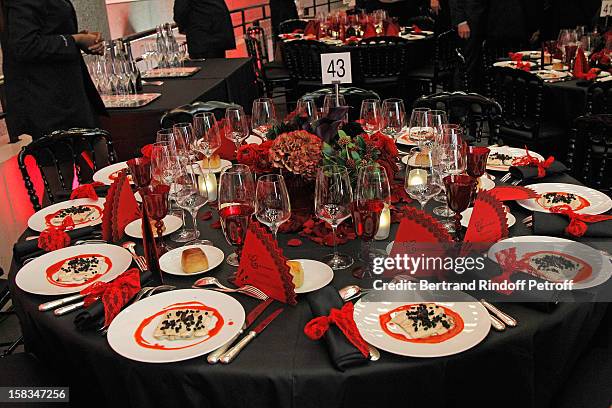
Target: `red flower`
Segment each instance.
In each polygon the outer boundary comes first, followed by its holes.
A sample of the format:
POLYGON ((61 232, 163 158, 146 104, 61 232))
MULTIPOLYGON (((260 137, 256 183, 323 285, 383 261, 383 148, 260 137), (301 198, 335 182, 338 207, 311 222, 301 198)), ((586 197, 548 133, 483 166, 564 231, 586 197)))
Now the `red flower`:
POLYGON ((141 148, 141 152, 143 156, 150 159, 152 154, 153 145, 151 144, 147 144, 141 148))

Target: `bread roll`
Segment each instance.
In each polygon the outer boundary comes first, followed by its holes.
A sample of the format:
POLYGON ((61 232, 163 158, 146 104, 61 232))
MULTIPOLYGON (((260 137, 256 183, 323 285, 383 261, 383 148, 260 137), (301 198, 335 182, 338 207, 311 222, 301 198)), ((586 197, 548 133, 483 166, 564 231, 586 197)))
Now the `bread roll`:
POLYGON ((204 169, 204 170, 209 168, 214 169, 219 168, 221 165, 221 160, 219 155, 218 154, 214 154, 209 161, 206 157, 202 159, 201 164, 202 169, 204 169))
POLYGON ((190 248, 183 251, 181 257, 181 266, 183 271, 188 274, 203 271, 208 269, 209 265, 207 257, 203 250, 200 248, 190 248))
POLYGON ((298 288, 302 286, 304 281, 304 272, 301 263, 298 261, 287 261, 287 264, 290 268, 290 272, 293 277, 293 281, 295 288, 298 288))

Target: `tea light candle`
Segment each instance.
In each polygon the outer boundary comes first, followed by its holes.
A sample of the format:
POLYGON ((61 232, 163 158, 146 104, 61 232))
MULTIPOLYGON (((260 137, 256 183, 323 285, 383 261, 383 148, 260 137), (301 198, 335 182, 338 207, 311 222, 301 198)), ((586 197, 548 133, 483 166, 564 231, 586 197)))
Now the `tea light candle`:
POLYGON ((427 183, 427 179, 428 175, 426 170, 420 169, 413 169, 409 172, 408 179, 408 185, 411 186, 422 185, 427 183))
POLYGON ((389 207, 386 203, 385 206, 381 213, 380 217, 380 221, 378 230, 375 236, 375 240, 385 240, 389 237, 391 221, 391 215, 389 207))
POLYGON ((216 177, 214 173, 202 173, 198 178, 199 185, 198 187, 200 191, 206 190, 208 193, 208 197, 209 201, 216 201, 217 197, 217 182, 216 177))

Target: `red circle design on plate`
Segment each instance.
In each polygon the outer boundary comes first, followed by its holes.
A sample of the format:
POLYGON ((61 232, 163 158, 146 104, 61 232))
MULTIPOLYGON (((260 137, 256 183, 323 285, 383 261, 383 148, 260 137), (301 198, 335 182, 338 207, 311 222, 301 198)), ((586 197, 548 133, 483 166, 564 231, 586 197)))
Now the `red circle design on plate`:
POLYGON ((459 314, 450 309, 440 305, 436 305, 444 309, 444 313, 454 319, 455 325, 452 329, 445 333, 440 335, 435 335, 427 338, 419 339, 410 339, 403 335, 391 332, 387 327, 387 325, 390 321, 393 313, 409 309, 410 307, 419 304, 409 304, 398 307, 378 317, 381 327, 386 334, 396 339, 407 342, 414 343, 426 343, 430 344, 435 343, 440 343, 450 339, 460 333, 464 328, 464 324, 463 320, 459 314))
MULTIPOLYGON (((572 210, 574 211, 578 211, 589 206, 590 206, 590 202, 585 198, 577 194, 573 194, 579 199, 580 203, 580 205, 576 208, 572 210)), ((547 207, 541 204, 540 199, 541 198, 538 198, 534 201, 541 207, 546 210, 549 210, 549 207, 547 207)), ((561 195, 567 195, 570 193, 558 192, 554 192, 554 194, 561 195)), ((545 193, 541 196, 542 198, 544 194, 551 194, 549 193, 545 193)))
MULTIPOLYGON (((95 209, 97 212, 95 219, 88 219, 84 221, 79 222, 75 222, 74 225, 76 226, 96 221, 102 217, 102 208, 96 205, 87 204, 85 205, 80 205, 77 207, 86 207, 95 209)), ((54 225, 50 221, 64 209, 61 209, 45 216, 45 224, 49 227, 54 225)))
POLYGON ((191 301, 191 302, 176 303, 168 306, 155 314, 144 319, 137 328, 134 334, 134 339, 138 345, 144 348, 159 350, 178 350, 193 347, 202 343, 212 338, 220 331, 224 324, 224 320, 220 313, 215 309, 207 306, 200 302, 191 301), (208 336, 194 343, 178 347, 167 347, 157 343, 152 343, 144 339, 142 335, 145 328, 157 317, 170 311, 183 309, 186 308, 211 312, 217 319, 217 323, 213 329, 208 332, 208 336))
POLYGON ((99 254, 85 254, 81 255, 78 255, 59 261, 52 265, 48 267, 46 271, 46 275, 47 281, 56 286, 63 287, 78 287, 87 284, 91 283, 97 280, 107 273, 112 267, 112 262, 110 258, 106 256, 99 254), (91 278, 83 282, 79 283, 62 283, 54 280, 52 276, 59 271, 64 263, 73 259, 82 258, 87 258, 90 257, 102 257, 107 265, 106 271, 96 274, 91 278))

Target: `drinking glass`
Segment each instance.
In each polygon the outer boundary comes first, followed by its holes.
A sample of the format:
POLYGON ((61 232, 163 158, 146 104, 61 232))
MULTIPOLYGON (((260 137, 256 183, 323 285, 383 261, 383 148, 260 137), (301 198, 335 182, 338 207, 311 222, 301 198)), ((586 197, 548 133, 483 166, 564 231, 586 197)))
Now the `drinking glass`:
POLYGON ((305 116, 309 122, 312 122, 318 119, 318 112, 316 104, 313 99, 308 99, 300 98, 297 103, 296 110, 298 115, 305 116))
POLYGON ((464 144, 463 135, 463 130, 460 125, 447 123, 441 126, 441 132, 437 133, 436 136, 435 143, 439 145, 460 144, 464 144))
POLYGON ((376 164, 359 168, 357 179, 357 187, 352 209, 353 222, 355 227, 356 235, 361 238, 361 246, 360 257, 362 261, 369 263, 372 258, 371 249, 371 243, 375 236, 379 227, 381 214, 384 208, 390 205, 391 197, 388 177, 384 168, 376 164))
POLYGON ((156 234, 158 241, 158 250, 160 255, 168 251, 169 249, 163 241, 163 219, 168 213, 169 208, 168 203, 169 186, 164 184, 157 184, 159 185, 151 186, 143 197, 143 202, 146 207, 148 215, 155 221, 156 234))
POLYGON ((324 115, 328 115, 331 109, 344 106, 347 106, 344 96, 340 94, 336 96, 336 93, 326 94, 324 98, 323 109, 324 115))
POLYGON ((224 169, 220 176, 219 183, 219 212, 223 233, 228 243, 234 247, 234 253, 230 255, 226 258, 226 262, 232 266, 239 266, 240 260, 240 254, 251 218, 254 212, 255 184, 251 173, 248 166, 240 164, 235 164, 224 169))
POLYGON ((403 101, 400 99, 385 99, 382 103, 382 124, 381 132, 394 139, 397 139, 405 125, 405 109, 403 101))
POLYGON ((174 144, 176 150, 176 154, 181 158, 181 162, 184 166, 188 166, 195 158, 195 156, 192 152, 192 146, 194 146, 194 133, 192 123, 178 123, 173 125, 172 130, 173 130, 174 144))
POLYGON ((279 226, 290 218, 291 210, 289 195, 283 176, 275 174, 270 174, 259 177, 256 187, 255 212, 256 218, 263 224, 269 227, 276 241, 277 233, 279 226))
POLYGON ((152 184, 165 184, 169 185, 169 183, 165 182, 165 164, 169 155, 171 150, 169 142, 157 142, 153 143, 151 151, 151 164, 152 184))
POLYGON ((253 133, 265 140, 267 139, 267 134, 276 122, 276 114, 274 105, 272 99, 268 98, 259 98, 254 101, 252 106, 251 127, 253 133))
POLYGON ((128 167, 132 176, 132 180, 138 190, 148 187, 151 182, 151 159, 144 157, 137 157, 139 158, 134 158, 127 161, 128 167))
POLYGON ((350 178, 346 167, 337 165, 326 165, 319 168, 316 180, 315 191, 315 212, 318 217, 328 223, 332 227, 334 249, 333 254, 324 257, 322 260, 334 270, 345 269, 352 265, 354 261, 350 256, 343 254, 339 254, 337 250, 336 233, 337 227, 345 220, 351 216, 352 191, 350 178))
POLYGON ((443 180, 446 190, 448 205, 455 213, 455 228, 456 240, 458 241, 460 238, 462 212, 466 210, 471 202, 477 181, 472 177, 468 175, 447 175, 443 180))
POLYGON ((439 135, 443 132, 444 126, 448 124, 448 120, 446 112, 442 110, 430 110, 427 114, 427 126, 433 129, 433 136, 427 139, 427 144, 430 145, 437 142, 439 135))
POLYGON ((211 245, 212 243, 207 240, 197 240, 200 235, 197 223, 197 215, 200 208, 207 204, 208 200, 208 192, 205 179, 204 174, 201 170, 196 172, 193 166, 188 168, 183 168, 182 174, 178 178, 175 183, 177 205, 184 210, 189 212, 192 216, 193 226, 192 230, 185 228, 185 236, 193 237, 188 244, 192 244, 211 245))
POLYGON ((381 126, 381 107, 379 99, 366 99, 362 101, 360 112, 361 125, 363 129, 366 133, 370 135, 380 130, 381 126))
POLYGON ((433 130, 429 125, 428 120, 428 115, 431 109, 427 108, 414 108, 411 113, 409 123, 408 125, 409 137, 412 141, 416 141, 421 147, 423 141, 430 140, 435 137, 433 130))
POLYGON ((415 151, 409 159, 407 163, 404 187, 409 196, 419 202, 422 210, 430 199, 437 195, 441 190, 435 169, 436 159, 431 149, 421 152, 415 151), (426 163, 421 163, 422 154, 427 156, 426 163))
POLYGON ((225 137, 234 142, 237 151, 243 142, 249 135, 249 126, 245 112, 241 106, 226 108, 225 116, 227 124, 226 129, 225 137))
POLYGON ((483 147, 469 146, 467 149, 467 159, 466 170, 467 174, 477 179, 485 174, 487 161, 490 150, 488 147, 483 147))
POLYGON ((206 173, 210 173, 210 159, 221 146, 221 137, 218 130, 215 116, 213 112, 197 113, 193 118, 194 136, 194 150, 195 150, 203 155, 207 158, 207 166, 206 173))
MULTIPOLYGON (((438 145, 435 150, 438 162, 438 183, 445 192, 445 186, 443 182, 443 178, 449 175, 458 175, 465 172, 467 164, 467 158, 464 144, 446 144, 438 145)), ((438 216, 446 218, 451 218, 453 214, 449 207, 446 199, 443 201, 445 205, 434 208, 433 213, 438 216)), ((443 223, 449 232, 454 232, 454 223, 448 221, 443 223)), ((447 199, 446 192, 445 195, 447 199)))

